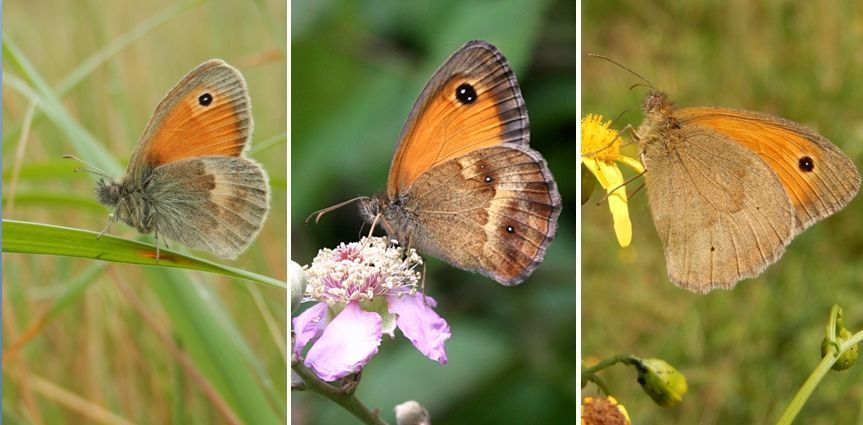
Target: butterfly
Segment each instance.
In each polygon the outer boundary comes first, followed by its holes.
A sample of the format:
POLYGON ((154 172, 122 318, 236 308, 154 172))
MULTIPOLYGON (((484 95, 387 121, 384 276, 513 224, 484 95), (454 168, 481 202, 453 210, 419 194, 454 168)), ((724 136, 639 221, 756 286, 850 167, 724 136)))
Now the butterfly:
POLYGON ((114 210, 101 236, 114 221, 121 221, 145 234, 154 232, 157 240, 156 260, 159 256, 158 238, 165 237, 192 248, 207 251, 223 258, 235 258, 252 243, 263 226, 269 207, 269 190, 267 174, 258 163, 243 154, 249 148, 253 125, 250 101, 245 81, 239 71, 221 60, 211 59, 196 67, 171 89, 158 105, 130 159, 125 175, 116 182, 94 167, 86 170, 107 178, 98 180, 96 191, 98 201, 114 210))
MULTIPOLYGON (((483 274, 506 286, 520 284, 542 262, 547 247, 555 235, 562 202, 554 179, 542 155, 529 147, 528 115, 516 78, 506 60, 496 47, 485 41, 470 41, 460 48, 436 71, 420 94, 401 132, 390 167, 386 192, 375 196, 358 198, 361 214, 373 227, 379 222, 388 235, 401 243, 442 259, 458 268, 483 274)), ((319 216, 334 207, 316 212, 319 216)))
POLYGON ((860 185, 860 176, 854 163, 831 142, 811 129, 792 121, 769 114, 728 108, 698 107, 676 109, 665 94, 653 88, 643 102, 644 120, 635 132, 642 162, 647 170, 644 176, 650 208, 657 231, 663 243, 669 278, 677 285, 702 294, 716 288, 731 288, 740 280, 757 276, 769 265, 778 260, 792 239, 811 225, 842 209, 855 197, 860 185))

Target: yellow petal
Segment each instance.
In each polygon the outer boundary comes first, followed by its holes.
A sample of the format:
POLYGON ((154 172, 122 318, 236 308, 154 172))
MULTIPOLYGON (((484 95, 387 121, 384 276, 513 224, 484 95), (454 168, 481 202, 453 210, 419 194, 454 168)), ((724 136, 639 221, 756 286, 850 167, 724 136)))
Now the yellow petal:
POLYGON ((600 168, 600 163, 604 164, 603 162, 592 158, 582 157, 582 164, 586 166, 589 170, 596 178, 600 184, 604 189, 608 189, 608 182, 604 174, 600 168))
POLYGON ((615 232, 619 243, 621 247, 626 247, 630 245, 632 234, 631 223, 628 213, 628 201, 622 173, 616 164, 609 165, 601 161, 596 162, 603 177, 600 182, 606 189, 609 194, 607 201, 613 218, 615 232), (603 184, 603 179, 608 184, 603 184))
POLYGON ((644 173, 645 169, 643 165, 637 159, 621 155, 616 160, 620 162, 629 167, 638 173, 644 173))

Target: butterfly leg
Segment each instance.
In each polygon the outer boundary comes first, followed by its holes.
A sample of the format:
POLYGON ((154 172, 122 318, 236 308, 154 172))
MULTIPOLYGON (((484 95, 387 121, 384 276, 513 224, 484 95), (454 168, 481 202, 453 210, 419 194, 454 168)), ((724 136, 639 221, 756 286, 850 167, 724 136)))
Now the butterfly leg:
POLYGON ((159 236, 158 227, 156 227, 154 231, 156 248, 156 263, 158 263, 160 257, 159 236))
POLYGON ((97 236, 96 239, 100 239, 103 234, 107 232, 112 224, 116 219, 117 214, 119 210, 119 205, 111 215, 110 213, 108 222, 106 225, 100 232, 97 236))
POLYGON ((427 307, 428 305, 426 298, 425 286, 426 278, 426 263, 423 263, 423 270, 421 284, 421 293, 423 298, 423 302, 427 307))
MULTIPOLYGON (((647 172, 645 170, 630 178, 611 190, 608 190, 606 194, 603 198, 598 201, 597 205, 600 205, 606 201, 610 195, 614 193, 614 192, 630 183, 636 179, 641 177, 647 172)), ((638 188, 631 194, 629 196, 633 195, 640 190, 643 184, 638 188)))
MULTIPOLYGON (((376 225, 381 215, 377 214, 374 219, 367 237, 366 242, 367 243, 369 242, 370 238, 372 238, 376 225)), ((364 245, 360 248, 365 248, 365 243, 364 245)))

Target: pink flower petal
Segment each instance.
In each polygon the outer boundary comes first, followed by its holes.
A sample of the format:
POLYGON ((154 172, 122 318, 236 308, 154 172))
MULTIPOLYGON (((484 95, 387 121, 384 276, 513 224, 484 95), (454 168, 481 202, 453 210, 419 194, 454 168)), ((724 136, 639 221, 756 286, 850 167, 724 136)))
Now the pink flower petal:
POLYGON ((404 295, 400 297, 388 295, 389 311, 397 315, 396 321, 397 325, 416 348, 426 356, 442 364, 447 364, 447 359, 444 344, 451 335, 449 325, 432 308, 437 304, 432 298, 426 296, 424 302, 422 294, 418 293, 414 296, 404 295))
POLYGON ((321 336, 313 345, 306 356, 305 364, 314 370, 319 377, 326 381, 334 381, 350 374, 360 371, 373 355, 377 353, 381 340, 381 317, 377 313, 369 312, 362 310, 358 303, 349 303, 342 312, 335 317, 326 328, 321 336))
POLYGON ((323 302, 319 303, 309 308, 292 320, 295 337, 294 353, 299 354, 309 341, 319 336, 328 323, 327 310, 327 303, 323 302))

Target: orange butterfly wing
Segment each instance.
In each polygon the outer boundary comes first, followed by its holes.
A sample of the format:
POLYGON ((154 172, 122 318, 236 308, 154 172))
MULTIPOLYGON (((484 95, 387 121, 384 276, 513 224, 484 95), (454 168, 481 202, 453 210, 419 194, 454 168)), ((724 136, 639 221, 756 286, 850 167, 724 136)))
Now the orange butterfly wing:
POLYGON ((249 143, 253 122, 250 110, 250 102, 245 82, 237 70, 220 60, 209 60, 189 72, 163 99, 157 107, 130 161, 130 173, 145 167, 151 168, 184 159, 205 156, 240 156, 249 143))
POLYGON ((704 127, 721 134, 742 145, 759 156, 778 176, 795 208, 798 232, 841 209, 854 197, 860 187, 860 176, 853 162, 827 139, 801 124, 768 114, 734 109, 705 107, 683 108, 675 111, 672 116, 684 126, 696 125, 704 127))
POLYGON ((435 166, 481 148, 503 144, 527 145, 529 138, 527 112, 516 80, 506 61, 495 47, 485 41, 471 41, 446 61, 436 72, 421 93, 404 126, 392 161, 388 178, 387 192, 391 200, 395 198, 396 194, 405 192, 421 174, 435 166))

